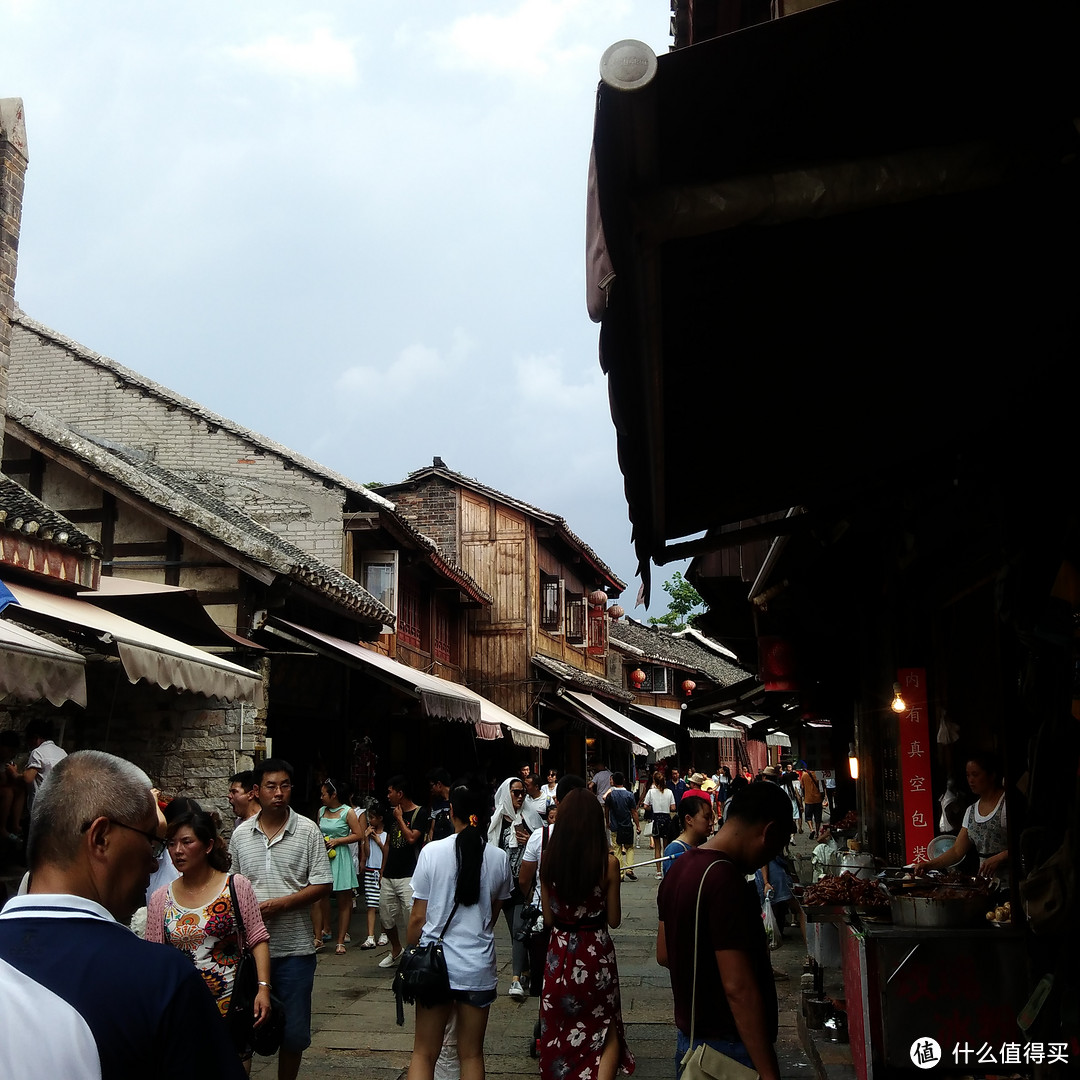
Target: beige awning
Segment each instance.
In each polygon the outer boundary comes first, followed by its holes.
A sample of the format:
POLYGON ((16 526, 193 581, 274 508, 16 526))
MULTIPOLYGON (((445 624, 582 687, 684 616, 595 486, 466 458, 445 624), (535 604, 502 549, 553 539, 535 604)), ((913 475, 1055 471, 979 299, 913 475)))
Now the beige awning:
POLYGON ((367 666, 373 675, 420 700, 424 714, 435 718, 473 722, 479 738, 489 740, 502 737, 502 727, 507 728, 515 745, 547 748, 549 741, 545 734, 469 688, 408 666, 363 646, 281 619, 274 619, 264 627, 270 632, 310 647, 324 654, 367 666))
POLYGON ((104 645, 115 644, 125 672, 132 684, 144 679, 162 688, 180 690, 229 701, 237 701, 260 706, 262 702, 262 680, 260 676, 241 666, 78 599, 49 593, 23 585, 8 584, 9 588, 24 612, 57 627, 62 632, 65 627, 90 635, 104 645))
POLYGON ((646 755, 651 761, 675 755, 677 751, 675 744, 668 738, 657 734, 636 721, 615 710, 594 696, 574 691, 568 691, 564 695, 598 716, 608 725, 624 732, 634 741, 647 747, 646 755))
POLYGON ((0 698, 11 696, 22 701, 33 702, 47 700, 57 707, 70 700, 83 707, 87 704, 84 657, 6 620, 0 620, 0 698))

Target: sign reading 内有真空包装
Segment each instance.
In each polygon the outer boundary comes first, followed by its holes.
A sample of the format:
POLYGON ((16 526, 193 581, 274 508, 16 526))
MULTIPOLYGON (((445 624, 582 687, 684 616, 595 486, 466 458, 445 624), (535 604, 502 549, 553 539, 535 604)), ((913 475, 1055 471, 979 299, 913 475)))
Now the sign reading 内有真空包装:
POLYGON ((906 862, 927 858, 927 846, 934 836, 935 818, 930 778, 931 745, 925 668, 907 668, 897 671, 897 681, 907 709, 898 716, 899 740, 898 744, 905 857, 906 862))

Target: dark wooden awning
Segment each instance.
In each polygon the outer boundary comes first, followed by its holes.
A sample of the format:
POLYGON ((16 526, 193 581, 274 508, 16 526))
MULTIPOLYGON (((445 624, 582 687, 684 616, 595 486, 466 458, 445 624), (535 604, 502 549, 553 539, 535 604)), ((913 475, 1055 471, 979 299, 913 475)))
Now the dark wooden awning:
POLYGON ((668 562, 670 541, 800 504, 811 509, 872 487, 898 485, 963 450, 1016 455, 1064 404, 1077 349, 1076 317, 1077 166, 1080 69, 1073 59, 1078 27, 1077 4, 971 6, 954 0, 837 0, 832 4, 660 56, 653 82, 635 91, 599 88, 594 136, 589 238, 591 311, 602 316, 600 344, 636 546, 647 585, 649 560, 668 562))

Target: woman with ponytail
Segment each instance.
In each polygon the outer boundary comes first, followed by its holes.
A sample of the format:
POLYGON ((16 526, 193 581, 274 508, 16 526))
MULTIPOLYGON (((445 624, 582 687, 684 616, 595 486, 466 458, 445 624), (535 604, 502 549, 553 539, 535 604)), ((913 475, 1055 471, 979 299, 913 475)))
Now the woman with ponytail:
POLYGON ((431 1080, 451 1013, 456 1023, 458 1054, 462 1080, 484 1080, 483 1047, 489 1008, 497 996, 494 927, 503 902, 511 896, 511 880, 507 854, 486 840, 489 793, 485 788, 459 783, 452 788, 450 798, 454 835, 428 844, 421 850, 412 879, 413 903, 408 929, 408 944, 413 945, 441 940, 451 988, 451 1001, 431 1007, 416 1005, 414 1048, 408 1071, 408 1080, 431 1080))

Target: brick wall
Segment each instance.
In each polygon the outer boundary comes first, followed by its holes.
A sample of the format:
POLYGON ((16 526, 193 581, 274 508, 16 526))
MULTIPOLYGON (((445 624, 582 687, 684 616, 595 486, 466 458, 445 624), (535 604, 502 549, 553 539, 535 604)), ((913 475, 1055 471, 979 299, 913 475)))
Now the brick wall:
POLYGON ((399 513, 421 532, 435 541, 442 556, 454 565, 460 565, 458 526, 458 490, 438 477, 431 477, 408 489, 395 489, 391 496, 399 513))
POLYGON ((19 98, 0 99, 0 451, 2 451, 5 410, 6 406, 15 286, 27 152, 22 103, 19 98))
POLYGON ((12 335, 10 394, 30 406, 41 408, 85 432, 151 454, 157 463, 183 474, 334 568, 341 568, 343 539, 342 514, 345 501, 344 489, 247 440, 242 435, 123 378, 121 374, 32 329, 16 324, 12 335))

